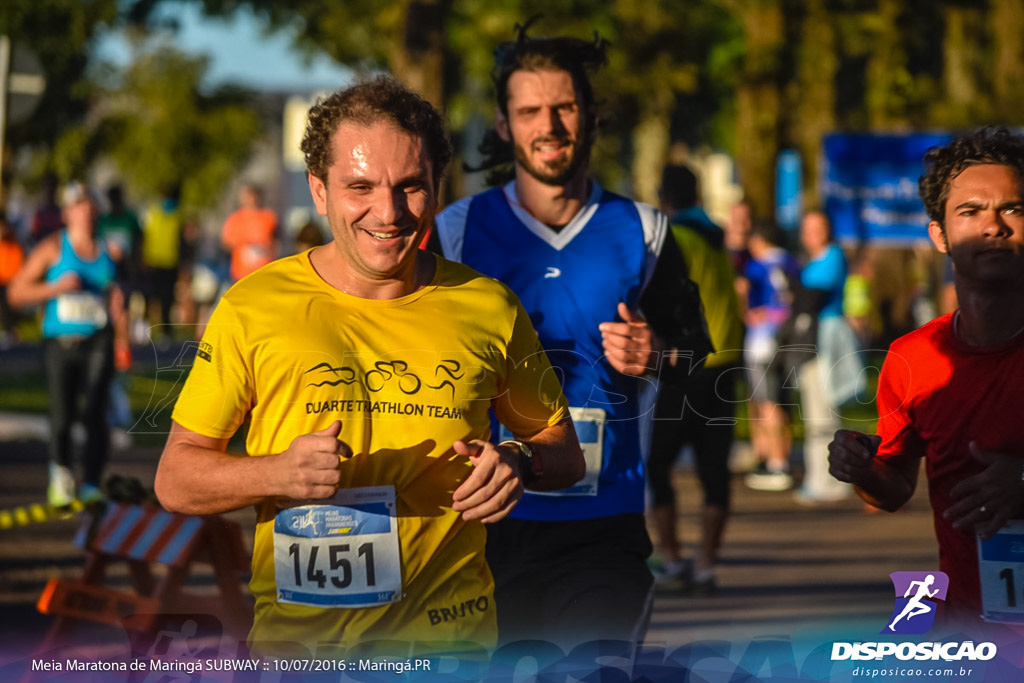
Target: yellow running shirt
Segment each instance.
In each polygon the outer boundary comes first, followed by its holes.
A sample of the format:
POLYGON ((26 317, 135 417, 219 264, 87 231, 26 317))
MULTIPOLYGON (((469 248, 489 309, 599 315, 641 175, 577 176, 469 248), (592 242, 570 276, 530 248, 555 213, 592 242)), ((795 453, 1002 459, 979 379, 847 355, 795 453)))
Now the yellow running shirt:
POLYGON ((370 300, 349 296, 326 284, 313 270, 307 252, 275 262, 239 282, 222 297, 207 327, 195 361, 172 415, 186 429, 213 438, 228 438, 251 416, 246 446, 250 456, 284 452, 295 437, 323 429, 339 418, 342 422, 340 437, 355 454, 341 463, 342 485, 335 498, 281 511, 272 500, 259 504, 250 585, 257 602, 250 643, 256 653, 287 652, 299 644, 310 652, 368 641, 430 641, 439 651, 461 642, 491 649, 497 640, 492 577, 484 559, 485 527, 481 522, 465 522, 451 509, 453 492, 472 470, 468 458, 454 455, 453 441, 489 438, 489 408, 515 434, 525 438, 567 417, 569 408, 525 311, 508 288, 461 265, 439 258, 433 283, 407 296, 391 300, 370 300))

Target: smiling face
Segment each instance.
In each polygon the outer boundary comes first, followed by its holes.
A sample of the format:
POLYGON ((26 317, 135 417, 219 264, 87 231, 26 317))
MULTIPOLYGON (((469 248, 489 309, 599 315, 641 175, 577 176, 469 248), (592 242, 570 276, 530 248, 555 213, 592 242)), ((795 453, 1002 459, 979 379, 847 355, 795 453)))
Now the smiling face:
POLYGON ((357 292, 361 287, 393 282, 414 285, 417 247, 433 220, 437 207, 437 190, 433 182, 432 168, 422 140, 384 120, 367 126, 342 122, 332 137, 332 162, 324 180, 310 174, 309 184, 318 213, 327 217, 340 259, 339 279, 345 282, 346 290, 357 292))
POLYGON ((932 220, 929 225, 929 233, 938 250, 951 256, 957 277, 979 284, 1000 284, 1021 279, 1024 273, 1024 200, 1021 180, 1013 169, 1004 165, 987 164, 968 167, 950 182, 945 209, 944 225, 932 220))
POLYGON ((497 115, 497 129, 502 138, 513 143, 517 166, 537 180, 548 185, 564 185, 587 164, 589 153, 588 115, 579 100, 571 75, 565 70, 518 70, 511 75, 507 84, 507 115, 499 111, 497 115))

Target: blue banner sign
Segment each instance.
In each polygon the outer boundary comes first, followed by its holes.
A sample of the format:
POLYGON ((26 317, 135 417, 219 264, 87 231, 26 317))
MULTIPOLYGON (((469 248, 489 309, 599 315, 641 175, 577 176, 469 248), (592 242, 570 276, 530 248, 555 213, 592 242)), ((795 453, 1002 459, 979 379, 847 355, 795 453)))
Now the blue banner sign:
POLYGON ((948 143, 953 136, 940 133, 901 134, 837 134, 827 136, 824 141, 825 162, 821 195, 836 238, 845 241, 850 240, 905 244, 928 239, 927 232, 928 217, 918 194, 918 180, 923 171, 922 157, 929 148, 948 143))
POLYGON ((798 152, 794 150, 783 150, 779 153, 776 165, 776 221, 780 227, 786 230, 796 230, 799 226, 803 211, 803 196, 801 159, 798 152))

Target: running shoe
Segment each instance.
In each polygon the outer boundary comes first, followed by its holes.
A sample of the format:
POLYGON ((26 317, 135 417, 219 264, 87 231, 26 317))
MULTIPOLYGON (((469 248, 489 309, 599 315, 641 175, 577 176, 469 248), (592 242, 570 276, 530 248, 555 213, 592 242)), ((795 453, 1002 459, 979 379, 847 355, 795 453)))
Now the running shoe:
POLYGON ((714 596, 717 592, 717 585, 713 569, 700 572, 695 572, 692 577, 689 593, 696 597, 709 597, 714 596))
POLYGON ((685 559, 666 563, 653 560, 650 564, 651 573, 654 577, 655 585, 660 589, 683 592, 687 592, 690 586, 692 573, 692 561, 685 559))
POLYGON ((69 467, 51 463, 49 470, 49 484, 47 492, 48 501, 51 506, 57 508, 70 506, 75 498, 75 484, 73 475, 69 467))
POLYGON ((80 487, 78 499, 83 503, 88 504, 96 503, 104 501, 107 498, 101 488, 93 484, 85 483, 80 487))
POLYGON ((764 491, 784 491, 790 489, 793 485, 793 481, 791 476, 786 470, 773 470, 768 467, 766 463, 762 462, 755 470, 747 474, 744 480, 747 487, 755 490, 764 491))

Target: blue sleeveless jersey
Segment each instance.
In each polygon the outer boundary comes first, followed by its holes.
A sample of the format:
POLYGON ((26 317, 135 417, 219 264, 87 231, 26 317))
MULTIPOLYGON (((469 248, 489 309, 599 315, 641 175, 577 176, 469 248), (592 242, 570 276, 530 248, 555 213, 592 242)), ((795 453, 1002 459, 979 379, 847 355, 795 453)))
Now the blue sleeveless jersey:
POLYGON ((108 325, 108 291, 114 281, 116 270, 115 264, 109 255, 103 242, 99 242, 99 253, 95 259, 88 261, 81 259, 73 250, 66 231, 61 234, 61 250, 59 260, 45 273, 46 282, 55 282, 67 273, 76 273, 83 284, 80 291, 64 294, 50 300, 46 303, 42 326, 43 336, 47 338, 70 336, 89 336, 108 325))
POLYGON ((645 464, 653 402, 658 384, 653 378, 627 376, 615 370, 604 358, 599 324, 618 320, 618 302, 625 302, 633 311, 649 280, 667 230, 667 219, 651 207, 594 187, 586 207, 558 233, 530 216, 514 199, 514 182, 454 203, 438 216, 437 227, 444 254, 506 284, 519 296, 563 385, 588 463, 588 476, 579 485, 555 494, 528 492, 510 515, 521 519, 555 521, 586 519, 644 511, 645 464))

